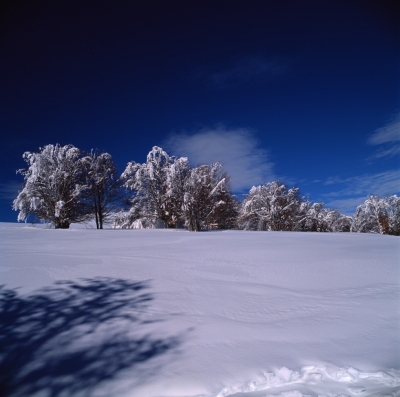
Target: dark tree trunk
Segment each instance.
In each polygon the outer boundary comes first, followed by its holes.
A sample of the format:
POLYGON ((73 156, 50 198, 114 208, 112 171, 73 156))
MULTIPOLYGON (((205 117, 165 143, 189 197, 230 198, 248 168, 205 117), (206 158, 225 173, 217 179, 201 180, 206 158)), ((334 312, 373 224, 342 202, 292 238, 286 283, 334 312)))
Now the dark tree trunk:
POLYGON ((64 221, 60 220, 60 221, 55 222, 54 227, 55 225, 55 229, 68 229, 70 226, 70 222, 66 221, 64 221))
POLYGON ((188 231, 192 231, 196 232, 201 230, 200 222, 195 219, 196 218, 191 218, 188 223, 188 231))
POLYGON ((98 210, 96 200, 94 197, 94 208, 95 216, 96 224, 96 228, 99 229, 99 223, 98 214, 98 210))
POLYGON ((98 209, 99 225, 99 229, 103 229, 103 204, 102 195, 100 189, 98 191, 98 195, 97 199, 98 203, 98 209))

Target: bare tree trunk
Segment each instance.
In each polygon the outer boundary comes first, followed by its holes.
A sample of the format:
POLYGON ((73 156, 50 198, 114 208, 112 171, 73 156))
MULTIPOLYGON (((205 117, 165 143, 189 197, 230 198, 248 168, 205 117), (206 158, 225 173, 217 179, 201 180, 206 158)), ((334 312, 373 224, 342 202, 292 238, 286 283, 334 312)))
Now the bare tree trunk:
POLYGON ((379 215, 378 217, 378 221, 380 229, 381 234, 389 234, 389 223, 388 216, 386 215, 379 215))
POLYGON ((95 193, 93 196, 94 208, 96 224, 96 228, 99 229, 99 225, 98 210, 97 197, 95 193))
POLYGON ((98 190, 98 194, 97 198, 98 204, 98 209, 99 225, 99 229, 103 229, 103 209, 101 197, 101 192, 102 191, 98 190))

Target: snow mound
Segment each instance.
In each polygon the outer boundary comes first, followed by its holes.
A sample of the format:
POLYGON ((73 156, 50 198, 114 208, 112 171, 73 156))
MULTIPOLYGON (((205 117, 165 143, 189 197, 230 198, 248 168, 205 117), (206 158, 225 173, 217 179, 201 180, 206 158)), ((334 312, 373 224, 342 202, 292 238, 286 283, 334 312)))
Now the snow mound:
POLYGON ((363 396, 400 396, 400 370, 391 369, 391 370, 375 372, 361 372, 351 367, 347 368, 342 368, 333 365, 325 367, 309 366, 303 367, 300 372, 283 367, 275 370, 274 372, 264 372, 257 380, 241 385, 225 388, 213 397, 224 397, 233 396, 237 397, 252 396, 267 397, 271 396, 290 397, 306 397, 310 396, 327 397, 349 397, 358 395, 363 396), (268 394, 260 394, 259 391, 266 391, 268 394), (326 395, 326 389, 331 391, 326 395), (325 391, 323 395, 319 391, 325 391))

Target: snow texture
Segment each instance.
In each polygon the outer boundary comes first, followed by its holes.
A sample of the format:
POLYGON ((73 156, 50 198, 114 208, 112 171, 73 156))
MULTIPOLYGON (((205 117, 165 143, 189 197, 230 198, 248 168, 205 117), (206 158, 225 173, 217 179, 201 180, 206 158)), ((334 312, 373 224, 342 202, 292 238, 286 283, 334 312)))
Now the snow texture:
POLYGON ((398 237, 372 234, 338 233, 257 232, 235 231, 191 233, 181 230, 97 230, 74 227, 67 230, 46 229, 43 225, 0 224, 0 331, 0 394, 10 396, 250 397, 293 397, 400 396, 400 254, 398 237))

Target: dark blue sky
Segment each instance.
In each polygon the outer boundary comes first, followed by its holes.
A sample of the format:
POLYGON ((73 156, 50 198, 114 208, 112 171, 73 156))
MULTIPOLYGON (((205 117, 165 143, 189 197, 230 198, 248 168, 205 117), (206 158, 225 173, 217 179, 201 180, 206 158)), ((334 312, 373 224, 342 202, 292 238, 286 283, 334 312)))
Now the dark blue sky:
POLYGON ((0 221, 16 221, 17 214, 10 209, 23 178, 14 172, 24 166, 22 154, 50 143, 73 144, 83 150, 98 148, 112 154, 122 172, 128 160, 142 162, 153 145, 166 147, 169 153, 188 157, 193 163, 221 161, 231 175, 235 192, 246 192, 253 185, 279 178, 290 185, 297 184, 304 195, 351 214, 369 193, 381 195, 400 193, 399 171, 400 139, 400 10, 394 1, 202 1, 118 1, 104 5, 97 2, 56 2, 52 1, 14 2, 0 12, 1 91, 0 221))

